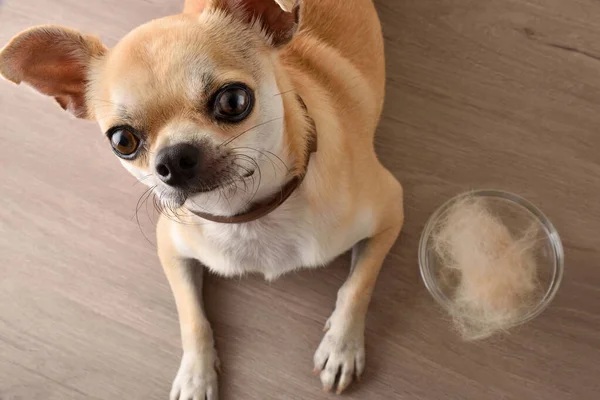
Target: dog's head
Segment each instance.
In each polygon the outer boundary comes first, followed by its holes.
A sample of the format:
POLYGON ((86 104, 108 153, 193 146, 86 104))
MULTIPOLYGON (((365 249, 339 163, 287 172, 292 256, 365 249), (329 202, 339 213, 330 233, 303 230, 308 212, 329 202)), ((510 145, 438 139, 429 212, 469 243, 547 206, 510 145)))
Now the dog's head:
POLYGON ((150 22, 132 31, 110 51, 97 38, 56 26, 36 27, 19 34, 0 52, 0 73, 10 81, 29 84, 42 93, 54 97, 61 106, 78 117, 97 120, 108 142, 127 170, 154 189, 164 202, 175 207, 183 205, 225 215, 235 213, 252 199, 267 195, 281 185, 287 174, 302 158, 304 138, 293 135, 296 123, 302 125, 302 110, 295 96, 284 95, 290 88, 289 78, 283 71, 277 52, 291 40, 298 22, 296 2, 268 0, 209 0, 202 14, 173 16, 150 22))

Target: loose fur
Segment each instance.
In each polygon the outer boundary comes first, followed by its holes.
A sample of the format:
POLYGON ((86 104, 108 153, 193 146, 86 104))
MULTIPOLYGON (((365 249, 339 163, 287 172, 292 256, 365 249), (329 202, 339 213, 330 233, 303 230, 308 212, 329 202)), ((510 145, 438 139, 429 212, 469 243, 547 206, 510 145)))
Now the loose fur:
POLYGON ((66 107, 79 116, 95 119, 108 137, 124 127, 141 142, 134 157, 119 157, 126 169, 149 187, 164 212, 157 226, 158 254, 174 294, 180 320, 183 356, 171 393, 171 400, 217 399, 217 359, 211 327, 204 314, 200 289, 191 278, 203 267, 226 277, 258 272, 270 280, 301 267, 320 267, 354 246, 352 271, 339 292, 335 309, 326 324, 326 333, 313 358, 324 389, 342 391, 364 371, 364 328, 367 309, 382 262, 398 236, 403 222, 402 188, 393 175, 380 164, 374 151, 373 138, 383 105, 385 81, 383 43, 380 24, 372 0, 321 1, 317 0, 187 0, 183 14, 152 21, 133 30, 112 49, 107 50, 95 39, 61 27, 34 28, 14 38, 0 54, 0 73, 16 83, 24 82, 75 107, 66 107), (223 224, 202 220, 193 211, 229 217, 244 212, 253 204, 275 196, 293 176, 307 172, 302 185, 278 209, 256 221, 240 224, 223 224), (253 93, 253 109, 244 119, 230 124, 217 119, 215 97, 231 84, 244 85, 246 93, 253 93), (166 182, 161 156, 176 148, 192 149, 202 155, 191 164, 202 173, 179 188, 166 182), (317 133, 318 150, 305 165, 312 131, 317 133), (54 39, 69 46, 52 45, 54 39))
POLYGON ((500 331, 505 331, 516 323, 539 299, 540 292, 537 283, 537 267, 534 252, 539 227, 537 222, 533 222, 527 229, 515 237, 503 223, 499 217, 492 214, 483 198, 466 196, 455 203, 448 209, 433 234, 433 247, 441 265, 439 273, 445 286, 451 286, 450 290, 454 292, 449 309, 458 330, 466 340, 485 338, 500 331))

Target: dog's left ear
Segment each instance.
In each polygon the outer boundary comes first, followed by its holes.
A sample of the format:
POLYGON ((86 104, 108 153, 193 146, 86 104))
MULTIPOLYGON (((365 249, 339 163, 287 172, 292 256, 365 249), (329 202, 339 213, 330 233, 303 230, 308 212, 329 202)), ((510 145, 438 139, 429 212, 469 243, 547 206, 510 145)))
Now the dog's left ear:
POLYGON ((261 28, 268 34, 271 44, 275 47, 279 47, 289 42, 294 35, 298 26, 299 14, 299 6, 300 0, 213 0, 209 2, 209 7, 223 10, 241 16, 247 22, 257 21, 261 24, 261 28))
POLYGON ((31 86, 43 94, 53 97, 61 107, 79 118, 90 118, 85 99, 85 93, 90 63, 94 58, 98 58, 107 51, 99 39, 93 36, 88 36, 67 28, 56 26, 39 26, 27 30, 14 37, 0 52, 0 75, 17 84, 23 82, 31 86))

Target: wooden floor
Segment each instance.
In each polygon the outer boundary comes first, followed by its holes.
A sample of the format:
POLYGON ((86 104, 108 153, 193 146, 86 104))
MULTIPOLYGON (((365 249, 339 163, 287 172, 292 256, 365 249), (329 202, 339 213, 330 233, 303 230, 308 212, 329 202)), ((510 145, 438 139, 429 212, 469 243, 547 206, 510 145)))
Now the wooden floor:
MULTIPOLYGON (((405 185, 407 222, 403 235, 386 261, 370 310, 367 331, 368 368, 363 382, 351 390, 346 399, 581 400, 600 398, 600 6, 597 0, 378 0, 387 46, 388 98, 376 145, 384 162, 405 185), (552 306, 539 318, 510 335, 472 344, 460 342, 420 281, 417 262, 417 240, 429 214, 448 197, 470 188, 500 188, 520 193, 541 207, 560 230, 566 249, 566 269, 563 284, 552 306)), ((180 358, 177 318, 173 300, 155 254, 152 224, 144 211, 140 212, 143 235, 132 215, 143 188, 124 172, 94 124, 69 119, 50 100, 0 81, 0 400, 165 399, 180 358)), ((258 278, 235 280, 209 278, 205 294, 209 315, 213 322, 224 371, 220 382, 224 399, 324 399, 333 397, 321 392, 318 380, 312 374, 312 355, 321 338, 322 325, 333 308, 336 291, 347 274, 348 257, 344 256, 328 269, 294 274, 269 284, 258 278)), ((178 11, 181 0, 5 0, 0 12, 0 44, 18 31, 35 24, 58 23, 99 34, 110 46, 138 23, 178 11)))

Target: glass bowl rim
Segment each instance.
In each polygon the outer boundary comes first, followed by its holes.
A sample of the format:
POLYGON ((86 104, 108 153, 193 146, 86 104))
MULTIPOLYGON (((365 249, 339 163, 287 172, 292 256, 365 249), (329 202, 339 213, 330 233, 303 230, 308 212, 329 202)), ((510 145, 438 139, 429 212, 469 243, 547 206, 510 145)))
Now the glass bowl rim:
POLYGON ((554 254, 553 277, 543 297, 535 307, 512 325, 519 325, 525 323, 535 318, 547 308, 555 296, 562 280, 564 269, 564 252, 562 242, 556 229, 543 212, 529 201, 518 195, 507 191, 492 189, 482 189, 465 192, 455 196, 443 203, 429 218, 421 235, 418 253, 418 259, 421 277, 427 289, 437 303, 448 311, 451 301, 440 289, 428 260, 428 247, 432 232, 440 216, 455 202, 467 196, 495 198, 506 200, 529 211, 541 224, 552 247, 554 254))

